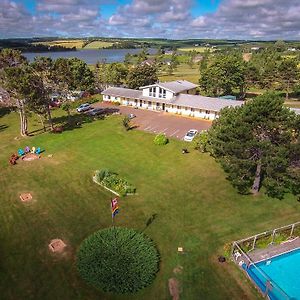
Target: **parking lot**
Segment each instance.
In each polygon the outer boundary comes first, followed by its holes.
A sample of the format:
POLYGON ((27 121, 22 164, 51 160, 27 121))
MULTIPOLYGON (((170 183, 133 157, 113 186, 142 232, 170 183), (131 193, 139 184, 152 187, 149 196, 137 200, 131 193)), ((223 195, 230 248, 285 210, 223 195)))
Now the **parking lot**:
POLYGON ((133 113, 136 117, 132 119, 132 123, 137 126, 138 129, 154 133, 163 133, 167 135, 165 136, 181 139, 185 136, 186 132, 190 129, 195 129, 199 131, 206 130, 211 126, 211 121, 173 115, 168 113, 158 112, 141 109, 136 109, 132 107, 122 106, 116 106, 105 103, 98 103, 93 105, 93 107, 101 107, 118 109, 121 114, 127 115, 133 113))

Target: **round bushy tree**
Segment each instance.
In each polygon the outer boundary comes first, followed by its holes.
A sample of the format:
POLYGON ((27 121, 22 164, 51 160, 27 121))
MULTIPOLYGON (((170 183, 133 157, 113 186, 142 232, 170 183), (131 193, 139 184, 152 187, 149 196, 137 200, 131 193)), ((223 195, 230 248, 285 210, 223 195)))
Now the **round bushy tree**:
POLYGON ((106 292, 122 293, 134 293, 152 283, 158 271, 159 263, 159 255, 157 250, 152 241, 142 233, 137 232, 132 229, 116 227, 101 230, 96 232, 84 240, 81 245, 77 255, 77 268, 81 277, 89 284, 106 292))
POLYGON ((154 144, 159 145, 165 145, 169 142, 168 138, 163 134, 161 133, 157 135, 156 135, 154 139, 154 144))

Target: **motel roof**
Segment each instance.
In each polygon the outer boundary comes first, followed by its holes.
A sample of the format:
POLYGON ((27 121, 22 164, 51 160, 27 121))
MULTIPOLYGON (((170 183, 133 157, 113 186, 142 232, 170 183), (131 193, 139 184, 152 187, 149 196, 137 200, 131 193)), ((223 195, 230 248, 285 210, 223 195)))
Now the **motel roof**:
POLYGON ((110 87, 108 88, 102 92, 103 95, 107 95, 117 97, 122 97, 139 99, 142 94, 142 91, 138 90, 124 88, 116 87, 110 87))
POLYGON ((196 88, 198 85, 195 84, 185 80, 176 80, 178 81, 164 82, 159 82, 155 84, 146 86, 140 87, 140 89, 143 89, 156 86, 163 88, 172 92, 176 94, 184 91, 196 88))
POLYGON ((193 108, 205 110, 215 111, 218 112, 222 109, 226 107, 235 107, 240 106, 245 102, 241 101, 231 100, 209 97, 199 95, 179 94, 171 102, 171 104, 176 105, 193 108))

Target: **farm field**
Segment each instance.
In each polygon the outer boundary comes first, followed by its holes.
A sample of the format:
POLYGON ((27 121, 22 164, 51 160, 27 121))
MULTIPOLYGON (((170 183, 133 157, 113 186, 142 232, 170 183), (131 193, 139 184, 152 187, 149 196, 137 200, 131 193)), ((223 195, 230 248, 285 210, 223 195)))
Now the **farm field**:
POLYGON ((75 47, 78 49, 82 49, 82 48, 84 41, 85 40, 81 40, 75 39, 73 40, 62 40, 50 41, 42 42, 32 43, 35 44, 40 44, 52 46, 61 46, 70 48, 75 47))
MULTIPOLYGON (((218 255, 223 254, 224 243, 299 220, 300 205, 293 196, 288 196, 282 201, 271 199, 262 195, 256 197, 239 195, 225 178, 225 174, 217 163, 208 155, 193 151, 189 144, 190 153, 182 156, 181 149, 187 145, 183 142, 173 139, 165 146, 154 146, 154 135, 136 130, 126 132, 122 126, 122 117, 113 115, 103 120, 90 121, 57 135, 39 132, 41 125, 36 117, 30 118, 30 128, 36 135, 26 138, 14 139, 18 134, 18 113, 0 110, 0 220, 1 226, 0 290, 1 298, 8 300, 21 299, 90 299, 132 300, 147 299, 170 299, 168 288, 168 278, 177 277, 182 285, 181 299, 260 299, 259 295, 246 278, 232 263, 220 264, 217 260, 218 255), (137 194, 120 199, 120 212, 116 218, 116 225, 142 230, 156 243, 161 257, 160 270, 153 284, 136 294, 121 296, 103 293, 85 285, 76 273, 76 251, 84 238, 97 230, 111 226, 109 202, 113 195, 92 182, 93 171, 103 168, 107 168, 118 173, 137 187, 137 194), (30 162, 19 161, 14 167, 8 164, 9 155, 28 145, 45 148, 41 159, 30 162), (60 238, 67 242, 69 251, 63 256, 51 254, 48 249, 48 244, 52 238, 60 238), (26 204, 20 201, 19 196, 22 192, 32 192, 33 200, 26 204), (153 214, 157 214, 153 223, 145 230, 145 224, 153 214), (184 267, 182 273, 175 275, 172 270, 178 266, 184 267), (178 254, 177 247, 183 247, 185 254, 178 254)), ((57 109, 54 114, 56 122, 65 121, 66 114, 57 109)))
POLYGON ((112 45, 113 44, 112 42, 100 41, 94 41, 90 43, 85 46, 84 49, 96 49, 108 47, 112 45))
POLYGON ((196 46, 192 47, 183 47, 176 49, 179 51, 187 52, 191 51, 195 51, 194 50, 200 53, 202 53, 208 50, 210 51, 208 52, 212 52, 216 50, 215 49, 209 48, 207 47, 196 46))

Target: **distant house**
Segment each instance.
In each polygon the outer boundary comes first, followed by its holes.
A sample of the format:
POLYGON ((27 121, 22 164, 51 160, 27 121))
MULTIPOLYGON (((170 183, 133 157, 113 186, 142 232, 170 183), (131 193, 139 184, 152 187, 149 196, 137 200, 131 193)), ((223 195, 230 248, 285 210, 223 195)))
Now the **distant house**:
POLYGON ((179 81, 161 82, 151 85, 142 87, 138 90, 116 87, 110 87, 102 92, 104 101, 120 102, 123 105, 136 107, 137 108, 159 111, 181 115, 213 120, 218 117, 221 109, 230 106, 239 106, 244 103, 241 101, 235 101, 224 99, 201 96, 196 94, 197 85, 184 80, 177 80, 179 81))
POLYGON ((260 47, 251 47, 252 52, 253 51, 257 51, 261 49, 260 47))
POLYGON ((291 52, 294 52, 298 50, 295 48, 288 48, 287 50, 291 52))

